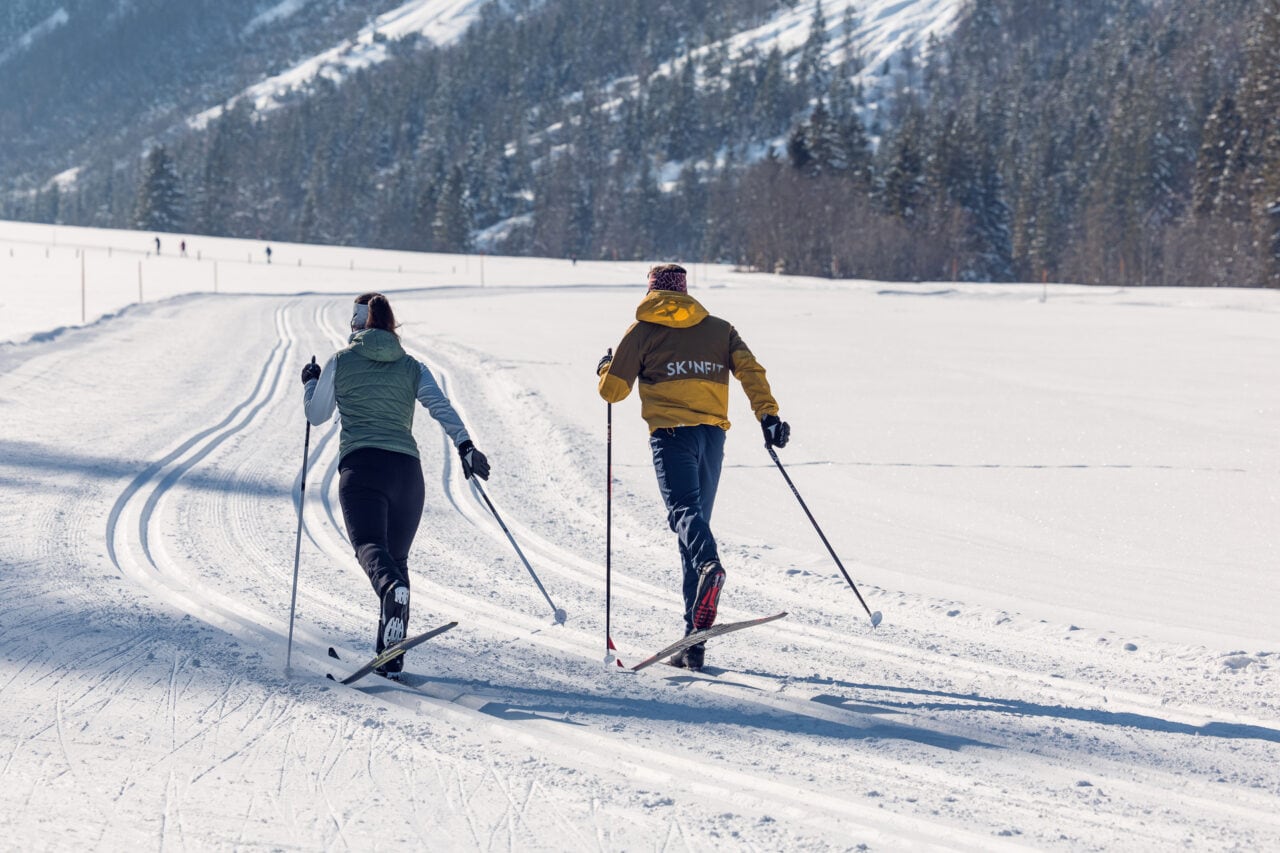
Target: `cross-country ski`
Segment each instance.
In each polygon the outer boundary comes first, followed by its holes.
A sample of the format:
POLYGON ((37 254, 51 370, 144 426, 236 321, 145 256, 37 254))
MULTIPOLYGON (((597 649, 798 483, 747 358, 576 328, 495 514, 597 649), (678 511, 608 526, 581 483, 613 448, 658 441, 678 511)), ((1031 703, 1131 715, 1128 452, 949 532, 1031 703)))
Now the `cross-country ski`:
MULTIPOLYGON (((378 669, 398 660, 402 660, 405 653, 424 642, 456 627, 458 622, 454 621, 442 625, 431 630, 403 640, 388 647, 365 664, 346 676, 339 678, 327 673, 327 678, 345 685, 350 685, 378 669)), ((394 680, 400 674, 398 670, 388 675, 394 680)), ((338 657, 334 649, 330 647, 329 655, 334 658, 338 657)))
MULTIPOLYGON (((632 671, 642 670, 656 663, 711 639, 744 629, 773 622, 787 616, 786 611, 769 616, 729 623, 719 624, 707 629, 695 631, 659 651, 631 667, 632 671)), ((703 667, 700 665, 687 667, 698 671, 703 667)))

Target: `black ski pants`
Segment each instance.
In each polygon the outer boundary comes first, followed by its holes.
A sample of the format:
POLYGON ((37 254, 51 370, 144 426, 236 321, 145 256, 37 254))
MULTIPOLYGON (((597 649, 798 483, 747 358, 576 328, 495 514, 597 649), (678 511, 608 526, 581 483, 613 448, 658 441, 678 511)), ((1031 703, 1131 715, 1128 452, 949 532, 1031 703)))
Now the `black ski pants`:
POLYGON ((725 431, 718 426, 696 425, 655 430, 649 437, 654 467, 660 491, 668 511, 669 527, 677 534, 683 574, 682 590, 685 606, 686 634, 693 630, 693 611, 700 569, 706 563, 718 559, 717 545, 709 527, 723 462, 725 431))
POLYGON ((395 585, 409 586, 408 555, 421 519, 425 494, 422 470, 418 459, 406 454, 375 448, 361 448, 346 454, 339 463, 339 498, 348 535, 356 557, 369 579, 380 602, 385 592, 395 585))

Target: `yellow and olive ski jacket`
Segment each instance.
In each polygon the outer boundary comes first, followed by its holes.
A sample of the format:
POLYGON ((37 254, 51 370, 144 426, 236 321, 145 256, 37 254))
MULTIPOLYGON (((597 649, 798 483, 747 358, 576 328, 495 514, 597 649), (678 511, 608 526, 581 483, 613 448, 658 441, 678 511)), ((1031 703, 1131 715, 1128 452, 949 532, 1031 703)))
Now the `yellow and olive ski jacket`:
POLYGON ((607 369, 599 376, 599 394, 612 404, 629 396, 633 382, 640 381, 641 413, 651 432, 666 428, 706 424, 728 429, 728 397, 730 372, 742 384, 757 420, 778 412, 778 406, 771 394, 765 372, 731 324, 709 314, 697 300, 687 294, 670 291, 650 291, 637 308, 637 322, 626 331, 607 369))

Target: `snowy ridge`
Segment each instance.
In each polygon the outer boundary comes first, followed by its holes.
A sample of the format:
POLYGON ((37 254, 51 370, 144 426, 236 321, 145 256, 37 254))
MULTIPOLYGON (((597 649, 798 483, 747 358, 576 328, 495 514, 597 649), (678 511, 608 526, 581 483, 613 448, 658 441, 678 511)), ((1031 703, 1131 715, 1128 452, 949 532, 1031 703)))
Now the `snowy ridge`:
MULTIPOLYGON (((722 606, 726 621, 788 609, 789 618, 716 642, 701 676, 657 665, 637 675, 603 668, 604 414, 590 370, 632 319, 646 265, 487 257, 472 258, 278 244, 269 268, 257 243, 188 236, 188 259, 126 252, 145 235, 0 223, 0 280, 39 289, 46 328, 79 311, 80 250, 94 301, 85 324, 41 339, 16 290, 0 291, 0 338, 29 341, 0 346, 0 525, 0 827, 14 847, 395 847, 643 849, 1270 849, 1280 845, 1280 797, 1275 483, 1280 482, 1280 341, 1277 293, 819 281, 692 266, 692 292, 752 342, 795 433, 781 457, 883 624, 874 631, 762 450, 743 397, 735 391, 715 526, 729 574, 722 606), (568 620, 560 626, 459 468, 456 451, 425 412, 415 421, 428 498, 411 562, 416 627, 457 619, 459 627, 412 652, 405 686, 369 679, 356 691, 324 680, 368 658, 374 602, 346 540, 338 498, 337 425, 311 428, 292 678, 282 678, 303 438, 298 369, 343 345, 351 294, 371 288, 390 293, 407 349, 427 361, 495 468, 484 487, 568 620)), ((614 406, 613 634, 628 664, 670 641, 680 628, 675 549, 659 503, 636 402, 614 406)))
POLYGON ((282 1, 255 16, 242 30, 242 36, 248 36, 262 26, 288 18, 305 8, 309 0, 280 0, 282 1))
POLYGON ((0 51, 0 65, 19 52, 28 49, 41 38, 68 22, 71 18, 65 9, 59 8, 47 18, 20 37, 16 41, 11 47, 0 51))
POLYGON ((857 29, 852 34, 844 31, 843 6, 830 0, 804 0, 759 27, 738 33, 726 40, 730 56, 739 56, 752 48, 763 56, 776 46, 786 57, 797 53, 808 38, 816 6, 822 4, 826 24, 826 57, 833 65, 843 61, 848 51, 854 49, 864 62, 858 79, 873 86, 880 82, 882 66, 907 52, 913 52, 917 57, 931 36, 943 37, 951 31, 961 4, 960 0, 868 0, 850 4, 854 10, 857 29))
MULTIPOLYGON (((398 8, 379 16, 356 35, 315 56, 296 64, 291 68, 257 83, 226 103, 205 111, 187 120, 190 127, 200 129, 241 99, 249 99, 257 111, 268 111, 277 107, 292 94, 305 91, 306 87, 320 77, 338 83, 352 72, 378 64, 389 58, 386 42, 417 34, 440 46, 458 39, 479 13, 486 0, 412 0, 398 8)), ((266 22, 264 15, 284 16, 297 10, 286 2, 255 19, 248 26, 252 28, 266 22)))

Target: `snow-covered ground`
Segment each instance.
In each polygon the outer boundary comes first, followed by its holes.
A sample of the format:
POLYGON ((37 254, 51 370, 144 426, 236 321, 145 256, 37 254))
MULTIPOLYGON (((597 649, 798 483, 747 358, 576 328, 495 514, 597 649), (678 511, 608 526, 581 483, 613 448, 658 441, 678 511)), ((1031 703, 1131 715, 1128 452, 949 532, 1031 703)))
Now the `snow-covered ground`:
MULTIPOLYGON (((712 643, 704 677, 659 667, 635 675, 604 667, 605 406, 595 394, 594 363, 631 322, 647 265, 418 255, 278 244, 267 267, 262 244, 188 236, 188 259, 166 235, 158 259, 148 234, 0 224, 0 567, 0 846, 15 849, 784 849, 1272 850, 1280 846, 1280 544, 1280 295, 1274 292, 845 282, 743 275, 718 267, 693 266, 695 295, 735 324, 765 365, 794 437, 782 460, 882 625, 874 630, 765 451, 738 391, 715 523, 729 573, 723 619, 788 610, 787 619, 712 643), (457 619, 459 627, 410 654, 407 687, 369 679, 350 689, 326 680, 369 654, 375 602, 346 545, 335 490, 335 430, 312 428, 292 677, 283 675, 304 433, 298 369, 341 344, 350 296, 373 287, 390 292, 408 348, 433 365, 495 469, 485 488, 568 623, 561 627, 425 412, 416 423, 429 492, 413 565, 415 628, 457 619)), ((623 662, 633 663, 679 634, 677 569, 634 398, 614 407, 613 630, 623 662)))

